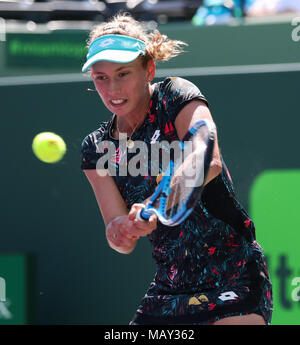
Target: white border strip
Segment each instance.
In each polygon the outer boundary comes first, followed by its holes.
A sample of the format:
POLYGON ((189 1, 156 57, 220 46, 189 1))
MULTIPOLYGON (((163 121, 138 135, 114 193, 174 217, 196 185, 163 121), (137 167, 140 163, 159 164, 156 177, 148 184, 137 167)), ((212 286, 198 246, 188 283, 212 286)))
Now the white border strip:
MULTIPOLYGON (((296 71, 300 71, 300 63, 285 63, 283 64, 269 64, 251 65, 229 66, 198 67, 184 68, 158 69, 156 72, 156 77, 160 78, 170 76, 183 76, 181 77, 196 76, 221 75, 248 74, 259 73, 291 72, 296 71)), ((68 73, 66 74, 52 74, 31 76, 22 76, 0 77, 0 86, 36 85, 45 84, 67 83, 80 82, 86 82, 91 81, 90 77, 86 74, 76 73, 68 73)))
POLYGON ((42 75, 18 76, 4 77, 0 77, 0 86, 13 86, 32 85, 51 84, 62 83, 85 82, 90 81, 90 79, 87 75, 83 75, 82 73, 66 73, 64 74, 50 74, 42 75))
POLYGON ((187 68, 181 68, 167 69, 157 70, 156 77, 176 76, 196 76, 219 75, 226 75, 243 74, 266 73, 285 72, 296 71, 300 71, 300 63, 283 63, 281 64, 266 64, 248 65, 226 66, 201 67, 187 68))

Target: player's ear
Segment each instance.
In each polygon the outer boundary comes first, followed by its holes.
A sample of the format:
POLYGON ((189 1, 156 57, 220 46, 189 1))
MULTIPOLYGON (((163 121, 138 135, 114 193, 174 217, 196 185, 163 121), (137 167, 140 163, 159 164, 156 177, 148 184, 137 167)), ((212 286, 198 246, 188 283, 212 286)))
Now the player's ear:
POLYGON ((152 59, 147 62, 147 80, 148 82, 152 82, 152 80, 153 80, 155 76, 155 72, 156 68, 155 63, 153 59, 152 59))

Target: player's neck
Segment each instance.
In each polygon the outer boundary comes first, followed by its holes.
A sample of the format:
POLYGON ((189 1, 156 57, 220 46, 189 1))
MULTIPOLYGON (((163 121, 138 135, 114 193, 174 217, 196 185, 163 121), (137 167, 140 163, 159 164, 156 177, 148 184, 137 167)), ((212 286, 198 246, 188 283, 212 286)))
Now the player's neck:
POLYGON ((150 101, 153 94, 154 87, 153 85, 149 85, 149 92, 147 92, 147 94, 142 100, 141 104, 131 113, 129 113, 125 116, 117 116, 117 118, 118 128, 120 132, 124 132, 128 133, 133 132, 140 127, 140 125, 144 122, 146 117, 149 110, 150 101))

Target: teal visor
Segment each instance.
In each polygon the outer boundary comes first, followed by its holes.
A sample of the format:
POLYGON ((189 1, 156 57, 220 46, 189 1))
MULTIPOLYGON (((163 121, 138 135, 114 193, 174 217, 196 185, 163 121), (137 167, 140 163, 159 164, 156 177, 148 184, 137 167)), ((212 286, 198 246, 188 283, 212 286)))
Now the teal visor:
POLYGON ((138 39, 132 37, 120 35, 112 34, 114 35, 105 35, 98 38, 93 41, 90 46, 87 56, 87 60, 82 69, 82 72, 86 72, 93 64, 99 61, 109 61, 119 63, 125 63, 130 62, 134 60, 140 55, 145 53, 146 44, 142 41, 138 39))

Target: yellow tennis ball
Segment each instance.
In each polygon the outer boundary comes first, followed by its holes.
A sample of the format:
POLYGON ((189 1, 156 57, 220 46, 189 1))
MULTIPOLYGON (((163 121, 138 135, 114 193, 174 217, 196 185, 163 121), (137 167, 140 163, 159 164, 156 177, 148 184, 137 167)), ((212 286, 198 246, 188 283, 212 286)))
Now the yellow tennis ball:
POLYGON ((34 138, 32 143, 32 147, 33 151, 37 158, 44 162, 49 163, 55 163, 62 159, 66 151, 66 145, 63 139, 58 135, 54 133, 50 132, 44 132, 37 134, 34 138))

